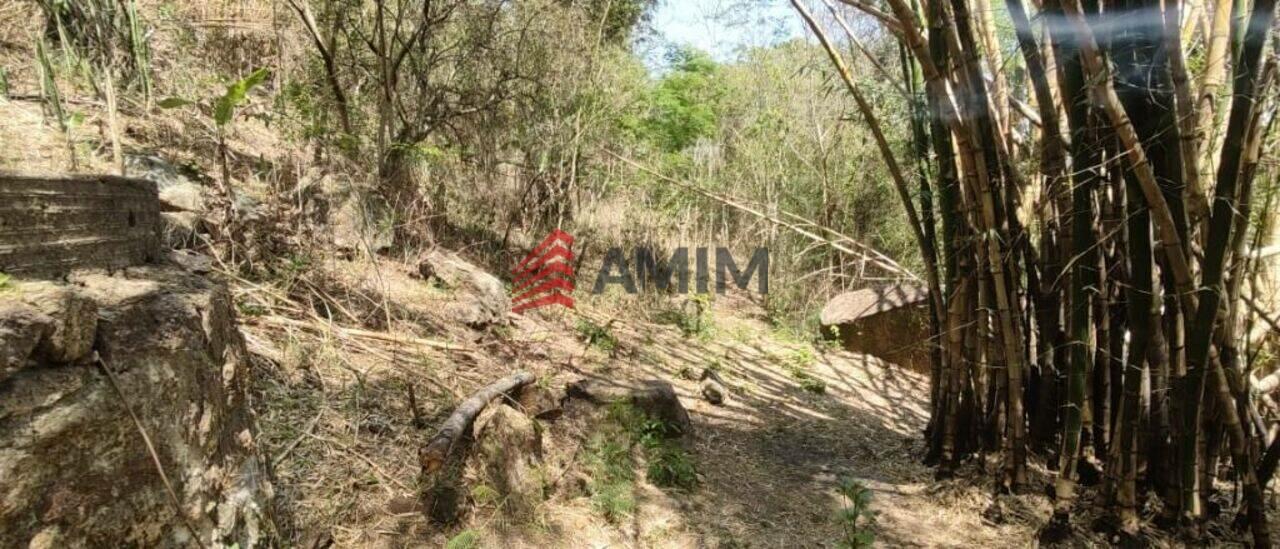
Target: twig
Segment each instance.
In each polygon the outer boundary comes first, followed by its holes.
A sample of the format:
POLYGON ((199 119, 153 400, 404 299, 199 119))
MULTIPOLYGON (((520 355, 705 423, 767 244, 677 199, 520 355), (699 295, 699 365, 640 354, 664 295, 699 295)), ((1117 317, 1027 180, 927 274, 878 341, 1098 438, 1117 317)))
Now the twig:
POLYGON ((391 334, 338 326, 331 323, 315 322, 308 322, 275 315, 253 317, 245 321, 251 324, 263 324, 287 327, 292 327, 317 331, 330 330, 340 335, 356 338, 372 339, 400 344, 414 345, 450 351, 470 352, 473 348, 433 340, 411 337, 397 337, 391 334))
POLYGON ((415 394, 413 382, 407 384, 408 399, 412 417, 412 426, 419 429, 424 428, 426 423, 420 412, 415 394))
POLYGON ((163 485, 176 513, 184 525, 192 535, 197 545, 203 549, 207 547, 185 513, 174 489, 166 473, 149 435, 117 381, 114 374, 102 358, 94 351, 94 362, 105 374, 109 383, 120 400, 123 406, 135 425, 144 442, 145 446, 160 477, 163 485))

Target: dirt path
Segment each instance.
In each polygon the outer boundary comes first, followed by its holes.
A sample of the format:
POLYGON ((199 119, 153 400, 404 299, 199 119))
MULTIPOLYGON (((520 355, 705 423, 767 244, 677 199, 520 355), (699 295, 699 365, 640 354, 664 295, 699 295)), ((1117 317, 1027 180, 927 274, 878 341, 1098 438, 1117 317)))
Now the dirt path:
MULTIPOLYGON (((878 359, 837 350, 815 351, 810 345, 783 341, 760 322, 724 315, 717 317, 715 342, 704 343, 648 326, 623 331, 625 341, 650 341, 629 362, 628 376, 671 378, 693 418, 696 432, 692 449, 703 483, 689 500, 677 503, 685 530, 705 546, 791 547, 832 545, 840 533, 832 516, 841 504, 835 489, 841 476, 852 476, 873 491, 873 508, 879 515, 875 529, 877 545, 900 547, 1023 547, 1034 535, 1026 520, 1008 520, 1001 526, 983 517, 993 501, 983 488, 963 483, 934 483, 931 470, 919 463, 924 450, 921 434, 927 420, 927 376, 881 363, 878 359), (701 399, 697 383, 688 379, 706 367, 716 367, 730 387, 730 399, 720 408, 701 399)), ((643 535, 638 545, 660 546, 684 544, 643 535)), ((1048 507, 1020 512, 1047 515, 1048 507)), ((670 505, 669 498, 655 498, 655 506, 670 505)))

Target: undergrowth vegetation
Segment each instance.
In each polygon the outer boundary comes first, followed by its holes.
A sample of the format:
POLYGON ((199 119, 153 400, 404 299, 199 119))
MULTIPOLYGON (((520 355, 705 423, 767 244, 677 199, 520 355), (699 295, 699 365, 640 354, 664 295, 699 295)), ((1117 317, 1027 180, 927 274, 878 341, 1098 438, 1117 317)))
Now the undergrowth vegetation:
POLYGON ((810 348, 805 346, 788 352, 779 357, 777 361, 792 378, 797 381, 801 388, 811 393, 818 394, 826 393, 826 383, 809 371, 818 358, 810 348))
POLYGON ((637 468, 644 466, 645 480, 656 486, 673 489, 692 490, 698 485, 696 468, 691 457, 680 443, 678 437, 678 428, 653 417, 626 402, 617 402, 610 405, 600 428, 590 436, 585 446, 586 464, 591 477, 589 488, 593 507, 607 519, 615 522, 630 515, 636 508, 636 492, 637 468))

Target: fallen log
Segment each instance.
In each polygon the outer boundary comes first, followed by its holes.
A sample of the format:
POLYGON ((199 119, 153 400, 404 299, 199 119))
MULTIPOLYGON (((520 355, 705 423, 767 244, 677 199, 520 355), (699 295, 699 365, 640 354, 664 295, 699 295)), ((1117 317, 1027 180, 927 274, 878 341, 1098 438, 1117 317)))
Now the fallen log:
POLYGON ((457 440, 466 433, 478 414, 495 398, 531 383, 535 380, 535 376, 527 372, 517 372, 492 383, 473 394, 460 404, 446 420, 440 429, 422 448, 419 453, 420 462, 423 474, 430 474, 439 469, 446 461, 457 440))

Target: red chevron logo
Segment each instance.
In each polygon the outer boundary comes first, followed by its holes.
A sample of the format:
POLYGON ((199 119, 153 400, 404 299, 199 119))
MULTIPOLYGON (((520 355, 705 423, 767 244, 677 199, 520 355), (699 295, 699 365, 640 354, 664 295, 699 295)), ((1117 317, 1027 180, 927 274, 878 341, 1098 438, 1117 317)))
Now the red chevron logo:
POLYGON ((512 312, 518 313, 540 307, 552 305, 559 305, 573 309, 574 303, 571 295, 574 289, 572 263, 574 256, 570 248, 575 240, 572 236, 559 229, 555 229, 512 270, 513 282, 512 312))

